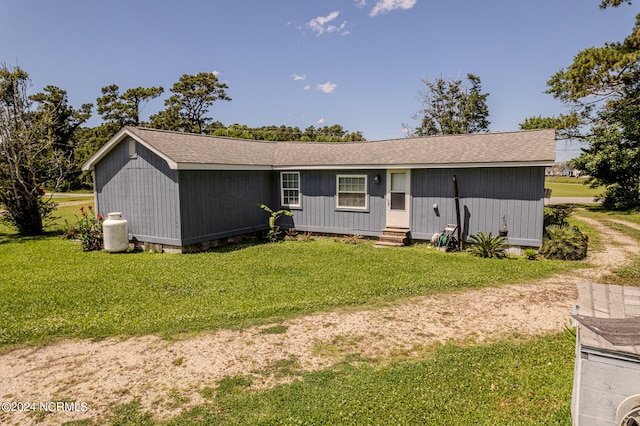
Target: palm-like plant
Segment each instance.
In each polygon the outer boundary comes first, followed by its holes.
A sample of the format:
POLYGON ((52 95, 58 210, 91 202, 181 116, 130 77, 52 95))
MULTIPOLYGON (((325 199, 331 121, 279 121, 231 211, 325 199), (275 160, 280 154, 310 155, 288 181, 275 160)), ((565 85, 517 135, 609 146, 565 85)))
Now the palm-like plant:
POLYGON ((587 256, 588 242, 588 237, 581 232, 578 228, 569 226, 549 225, 545 230, 545 237, 540 252, 546 258, 558 260, 579 260, 587 256))
POLYGON ((481 231, 474 235, 470 235, 469 239, 473 245, 468 250, 472 255, 487 258, 502 258, 506 257, 504 243, 506 238, 498 235, 494 236, 491 231, 487 234, 481 231))
POLYGON ((279 238, 281 233, 280 228, 276 223, 279 217, 283 215, 293 217, 293 213, 287 210, 279 210, 275 211, 266 205, 264 204, 259 204, 259 207, 270 214, 269 220, 268 218, 269 231, 267 231, 267 239, 272 242, 276 242, 279 238))

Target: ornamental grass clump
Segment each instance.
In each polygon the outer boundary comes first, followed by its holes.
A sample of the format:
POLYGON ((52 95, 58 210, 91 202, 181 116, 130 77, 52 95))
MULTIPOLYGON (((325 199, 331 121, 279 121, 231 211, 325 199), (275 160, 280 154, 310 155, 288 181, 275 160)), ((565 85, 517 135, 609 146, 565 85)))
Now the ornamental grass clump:
POLYGON ((83 251, 88 251, 101 250, 103 247, 103 217, 99 214, 96 215, 93 210, 93 206, 89 205, 86 212, 84 206, 80 207, 81 217, 77 219, 76 224, 69 226, 67 231, 63 236, 63 238, 72 239, 80 241, 83 251))
POLYGON ((491 231, 487 234, 481 231, 474 235, 470 235, 469 239, 473 245, 469 247, 468 252, 475 256, 486 258, 504 258, 506 255, 504 246, 505 238, 499 235, 493 236, 491 231))
POLYGON ((540 249, 540 254, 549 259, 558 260, 580 260, 586 258, 588 247, 588 236, 584 235, 577 227, 567 226, 551 225, 545 228, 545 234, 542 245, 540 249))

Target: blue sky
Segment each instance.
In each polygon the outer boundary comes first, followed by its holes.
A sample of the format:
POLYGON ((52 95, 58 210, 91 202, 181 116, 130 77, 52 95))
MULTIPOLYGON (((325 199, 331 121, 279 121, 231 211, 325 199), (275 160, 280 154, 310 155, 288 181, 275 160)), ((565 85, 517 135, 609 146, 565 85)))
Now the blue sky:
MULTIPOLYGON (((317 0, 208 0, 0 0, 0 62, 25 69, 32 76, 34 93, 50 83, 66 90, 73 106, 96 101, 102 87, 117 83, 122 91, 134 87, 164 86, 165 94, 145 107, 143 119, 161 109, 170 88, 182 74, 217 71, 219 79, 228 83, 231 102, 217 102, 209 115, 227 125, 239 123, 251 126, 282 125, 305 127, 340 124, 349 131, 361 131, 368 140, 403 138, 402 123, 417 124, 410 118, 420 107, 417 97, 422 78, 480 76, 488 101, 492 131, 513 131, 527 117, 556 115, 564 111, 561 103, 545 93, 546 83, 553 73, 570 64, 578 50, 620 40, 630 34, 639 5, 599 10, 599 0, 317 0)), ((89 125, 98 125, 101 119, 95 113, 89 125)))

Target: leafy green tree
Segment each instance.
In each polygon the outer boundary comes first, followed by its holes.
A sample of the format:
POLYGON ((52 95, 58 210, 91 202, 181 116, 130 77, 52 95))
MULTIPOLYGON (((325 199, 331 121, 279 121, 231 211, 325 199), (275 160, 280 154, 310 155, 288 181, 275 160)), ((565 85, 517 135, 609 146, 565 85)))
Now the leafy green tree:
POLYGON ((140 87, 128 89, 121 96, 118 85, 114 85, 105 86, 101 89, 103 96, 97 98, 97 111, 105 121, 118 123, 122 126, 137 126, 141 125, 140 116, 140 111, 142 106, 151 100, 160 96, 165 90, 161 87, 154 87, 146 88, 140 87))
POLYGON ((183 74, 171 89, 172 95, 165 102, 166 109, 152 116, 150 126, 156 128, 196 133, 206 133, 208 124, 212 122, 212 118, 205 116, 217 100, 231 101, 230 97, 226 94, 227 84, 219 81, 215 73, 201 72, 195 75, 183 74))
POLYGON ((467 74, 470 88, 460 79, 455 80, 438 77, 432 81, 426 78, 422 80, 427 89, 419 91, 419 98, 422 104, 420 111, 414 115, 413 119, 420 120, 420 126, 410 133, 420 136, 432 135, 478 133, 487 132, 490 123, 488 119, 489 114, 486 100, 489 95, 488 93, 482 93, 480 78, 472 74, 467 74))
POLYGON ((567 115, 561 114, 557 117, 544 117, 540 116, 528 117, 521 123, 519 125, 520 130, 555 129, 557 132, 557 137, 560 139, 568 139, 578 136, 578 128, 580 121, 576 113, 572 113, 567 115))
POLYGON ((43 198, 45 186, 56 191, 71 169, 74 161, 70 143, 73 133, 81 123, 89 117, 90 105, 85 105, 78 111, 68 105, 66 92, 54 86, 47 86, 44 92, 28 97, 27 89, 31 83, 28 74, 18 66, 12 69, 3 65, 0 69, 0 203, 4 206, 5 212, 3 218, 16 228, 21 235, 38 235, 43 233, 43 220, 50 213, 53 206, 50 201, 43 198), (34 101, 38 105, 34 109, 34 101))
MULTIPOLYGON (((313 141, 324 142, 333 142, 356 141, 363 141, 365 140, 361 132, 352 132, 350 133, 340 125, 336 124, 330 126, 324 126, 315 130, 315 135, 313 141)), ((313 127, 307 129, 311 134, 313 127)))
POLYGON ((624 3, 630 5, 633 3, 629 0, 602 0, 599 6, 601 9, 605 9, 610 6, 612 7, 616 7, 624 3))
POLYGON ((361 132, 349 132, 345 130, 339 125, 327 126, 317 129, 313 126, 309 126, 304 133, 298 127, 278 126, 266 126, 255 128, 251 128, 246 125, 234 124, 227 127, 223 126, 218 122, 208 126, 210 134, 244 139, 275 141, 309 141, 332 142, 357 141, 366 141, 361 132))
POLYGON ((81 125, 91 117, 92 104, 83 104, 80 109, 75 109, 68 104, 66 91, 54 86, 46 86, 43 91, 28 98, 38 104, 36 112, 44 122, 52 139, 53 153, 58 156, 60 160, 64 159, 69 163, 69 167, 64 169, 64 173, 57 174, 57 184, 51 186, 63 191, 79 188, 77 181, 82 172, 75 156, 75 150, 78 143, 77 135, 81 125))
POLYGON ((591 47, 581 51, 576 55, 572 64, 554 74, 547 83, 549 88, 547 92, 567 104, 587 124, 593 122, 598 110, 608 102, 623 97, 628 86, 637 83, 640 63, 640 14, 636 18, 636 23, 631 35, 622 42, 607 43, 601 47, 591 47))
POLYGON ((574 167, 589 174, 589 182, 594 186, 606 186, 603 201, 604 206, 613 209, 629 209, 640 206, 640 80, 621 99, 611 102, 599 114, 601 121, 592 127, 592 132, 587 139, 590 144, 583 154, 571 162, 574 167))
POLYGON ((640 14, 631 33, 623 42, 606 43, 603 47, 592 47, 579 52, 570 66, 557 72, 548 82, 548 92, 568 105, 578 116, 582 125, 590 130, 580 136, 589 143, 589 147, 582 156, 572 162, 574 166, 590 176, 590 181, 593 186, 607 186, 603 201, 607 207, 623 209, 640 206, 639 188, 640 170, 640 131, 638 131, 638 120, 640 109, 640 14))
POLYGON ((314 141, 317 135, 316 130, 314 126, 308 126, 303 133, 300 140, 303 141, 314 141))

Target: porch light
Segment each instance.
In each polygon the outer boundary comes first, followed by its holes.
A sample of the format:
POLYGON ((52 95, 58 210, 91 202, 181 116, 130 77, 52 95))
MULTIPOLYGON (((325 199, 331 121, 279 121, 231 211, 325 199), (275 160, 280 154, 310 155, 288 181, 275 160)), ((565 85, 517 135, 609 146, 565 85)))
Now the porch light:
POLYGON ((379 184, 380 182, 380 176, 381 175, 377 174, 373 177, 375 178, 373 179, 376 184, 379 184))

